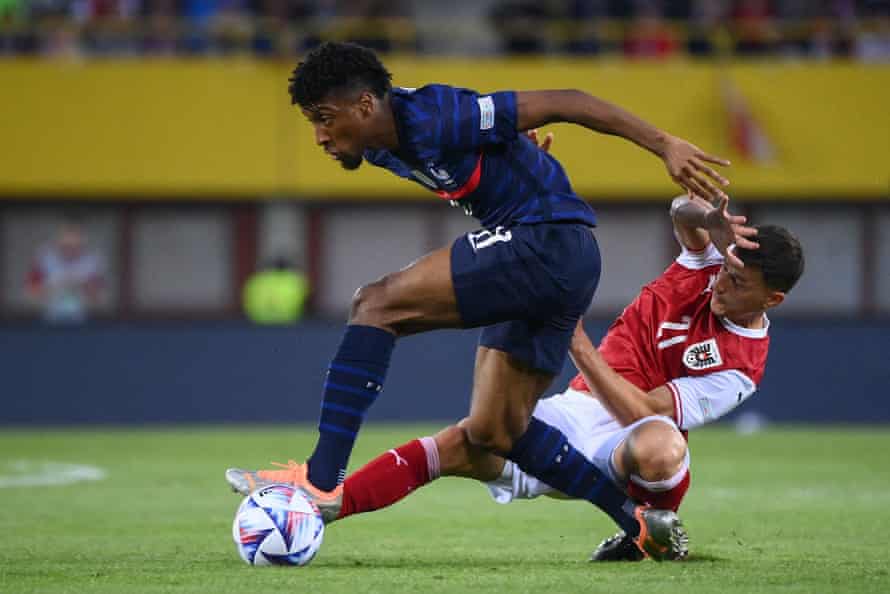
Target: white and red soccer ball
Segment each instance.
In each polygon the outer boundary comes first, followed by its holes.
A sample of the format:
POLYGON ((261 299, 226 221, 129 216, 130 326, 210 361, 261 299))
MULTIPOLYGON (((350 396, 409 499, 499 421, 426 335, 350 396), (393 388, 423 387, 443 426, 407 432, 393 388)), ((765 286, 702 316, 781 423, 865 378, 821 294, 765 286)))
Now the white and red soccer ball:
POLYGON ((322 543, 324 532, 324 524, 318 508, 300 490, 288 485, 273 485, 256 490, 245 498, 238 508, 233 525, 233 537, 240 556, 247 563, 254 566, 277 565, 302 566, 307 564, 314 558, 322 543))

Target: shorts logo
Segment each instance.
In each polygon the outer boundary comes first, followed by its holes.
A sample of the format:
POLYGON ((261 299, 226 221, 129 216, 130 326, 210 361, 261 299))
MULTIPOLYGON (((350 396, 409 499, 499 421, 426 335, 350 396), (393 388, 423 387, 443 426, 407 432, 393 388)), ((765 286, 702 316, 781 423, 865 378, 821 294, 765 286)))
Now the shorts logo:
POLYGON ((512 240, 512 232, 499 225, 494 231, 486 230, 468 233, 467 238, 474 251, 474 252, 491 246, 499 242, 508 242, 512 240))
POLYGON ((477 101, 480 111, 480 130, 488 130, 494 127, 495 106, 491 97, 490 96, 478 97, 477 101))
POLYGON ((712 338, 708 340, 691 345, 684 351, 683 358, 683 362, 687 368, 694 370, 701 370, 719 366, 723 364, 722 358, 717 345, 716 340, 712 338))

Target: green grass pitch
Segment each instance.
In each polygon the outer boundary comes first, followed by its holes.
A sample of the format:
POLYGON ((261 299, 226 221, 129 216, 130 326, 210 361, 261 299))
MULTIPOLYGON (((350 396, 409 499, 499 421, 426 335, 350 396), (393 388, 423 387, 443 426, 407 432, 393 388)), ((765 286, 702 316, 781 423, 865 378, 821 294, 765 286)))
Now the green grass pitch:
MULTIPOLYGON (((744 437, 724 428, 700 430, 691 436, 693 483, 681 513, 691 534, 691 558, 685 563, 590 564, 585 559, 601 538, 615 532, 609 520, 585 503, 542 500, 497 506, 477 482, 444 478, 388 510, 351 518, 329 527, 320 554, 308 568, 250 568, 239 559, 231 539, 231 521, 240 498, 226 489, 222 471, 229 465, 267 465, 267 461, 306 456, 314 441, 312 429, 275 427, 263 428, 205 428, 23 431, 4 429, 0 438, 0 518, 0 593, 46 592, 386 592, 510 592, 677 592, 740 593, 763 592, 890 592, 890 432, 886 429, 772 429, 744 437), (24 461, 86 464, 103 468, 107 478, 63 486, 9 486, 24 461)), ((364 429, 353 458, 354 468, 386 449, 431 431, 434 427, 370 425, 364 429)))

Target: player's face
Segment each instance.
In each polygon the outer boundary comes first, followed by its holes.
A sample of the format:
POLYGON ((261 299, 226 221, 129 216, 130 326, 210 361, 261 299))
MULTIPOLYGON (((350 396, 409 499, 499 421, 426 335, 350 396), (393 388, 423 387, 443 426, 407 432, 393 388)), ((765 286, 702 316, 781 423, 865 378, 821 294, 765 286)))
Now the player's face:
POLYGON ((784 294, 771 289, 765 284, 761 270, 751 266, 740 269, 734 268, 724 264, 720 270, 713 285, 710 306, 711 310, 715 315, 727 317, 731 320, 742 319, 764 311, 782 301, 784 294))
POLYGON ((369 106, 366 100, 366 93, 362 93, 358 98, 338 97, 329 98, 309 108, 303 108, 302 111, 314 128, 316 143, 323 148, 326 153, 339 162, 344 169, 351 170, 357 169, 361 165, 366 144, 364 137, 366 124, 370 115, 369 106))

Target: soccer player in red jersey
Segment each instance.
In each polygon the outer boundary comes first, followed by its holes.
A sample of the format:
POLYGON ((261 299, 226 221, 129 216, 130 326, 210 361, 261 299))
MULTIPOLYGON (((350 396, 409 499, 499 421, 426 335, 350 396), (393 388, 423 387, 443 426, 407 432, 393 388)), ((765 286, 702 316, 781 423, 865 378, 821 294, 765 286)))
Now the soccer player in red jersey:
MULTIPOLYGON (((671 213, 681 253, 665 272, 647 285, 612 325, 597 350, 578 324, 569 351, 580 372, 565 392, 540 401, 532 414, 564 432, 576 447, 631 497, 659 509, 677 510, 690 484, 686 431, 724 416, 754 393, 763 374, 769 345, 767 310, 780 304, 803 272, 803 253, 796 237, 777 226, 755 226, 757 245, 743 239, 752 236, 752 228, 743 227, 744 218, 728 215, 725 199, 716 209, 703 199, 679 197, 672 202, 671 213), (757 247, 730 247, 735 242, 757 247)), ((341 500, 321 505, 327 522, 388 506, 440 476, 462 476, 485 482, 498 503, 543 495, 560 496, 559 491, 521 470, 515 463, 472 446, 460 422, 431 437, 425 437, 391 449, 346 478, 341 500)), ((603 542, 594 555, 595 560, 642 559, 643 554, 623 532, 603 542)))

